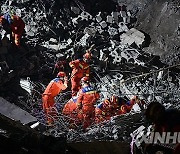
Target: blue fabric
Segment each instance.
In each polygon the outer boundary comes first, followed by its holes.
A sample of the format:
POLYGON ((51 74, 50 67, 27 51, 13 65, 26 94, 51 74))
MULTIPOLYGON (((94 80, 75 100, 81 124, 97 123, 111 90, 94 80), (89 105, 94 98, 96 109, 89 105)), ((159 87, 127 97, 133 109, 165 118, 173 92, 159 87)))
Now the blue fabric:
POLYGON ((103 103, 101 103, 97 105, 97 108, 102 109, 103 107, 103 103))
POLYGON ((129 100, 127 103, 126 101, 126 105, 130 106, 131 104, 129 100))
POLYGON ((60 78, 56 78, 51 81, 57 82, 60 81, 60 78))
POLYGON ((76 103, 77 102, 77 98, 72 98, 73 102, 76 103))
POLYGON ((83 87, 82 92, 84 93, 95 90, 92 88, 94 87, 88 86, 84 88, 83 87))
POLYGON ((7 14, 4 14, 4 17, 8 23, 8 24, 12 24, 13 21, 9 13, 5 13, 7 14))

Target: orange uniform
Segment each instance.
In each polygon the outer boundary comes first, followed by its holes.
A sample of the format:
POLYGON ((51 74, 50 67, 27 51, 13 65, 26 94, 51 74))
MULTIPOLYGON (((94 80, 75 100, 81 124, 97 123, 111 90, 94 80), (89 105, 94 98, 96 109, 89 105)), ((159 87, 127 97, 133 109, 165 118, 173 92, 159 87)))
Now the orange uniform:
POLYGON ((98 123, 102 122, 106 120, 110 120, 111 116, 112 110, 111 102, 110 101, 106 99, 106 101, 105 99, 102 103, 98 104, 98 105, 95 109, 95 122, 98 123))
POLYGON ((82 60, 78 60, 80 59, 73 61, 72 60, 69 64, 71 68, 72 67, 73 68, 72 72, 71 83, 72 96, 75 96, 80 88, 80 81, 83 76, 89 76, 90 71, 89 66, 89 64, 82 60))
POLYGON ((25 25, 24 21, 18 16, 14 15, 5 14, 4 16, 1 16, 1 22, 5 30, 6 28, 7 30, 8 25, 10 27, 12 34, 12 38, 14 41, 15 45, 19 47, 20 45, 20 40, 24 31, 25 25))
POLYGON ((94 90, 91 86, 87 86, 83 88, 79 91, 79 95, 77 101, 77 105, 80 109, 82 106, 83 120, 83 128, 85 129, 89 126, 91 125, 94 120, 95 114, 95 106, 94 108, 95 103, 99 98, 100 96, 98 92, 94 90))
POLYGON ((82 119, 82 113, 78 111, 80 110, 78 109, 77 108, 77 103, 76 105, 77 98, 71 98, 65 105, 62 112, 64 116, 65 114, 66 118, 68 121, 70 125, 69 126, 70 128, 74 128, 81 123, 82 119))
POLYGON ((66 89, 67 87, 67 82, 66 80, 63 84, 63 82, 60 78, 56 78, 52 80, 48 85, 43 94, 42 98, 43 104, 43 108, 47 117, 47 120, 48 124, 52 124, 57 115, 57 113, 56 109, 54 105, 55 105, 55 102, 54 97, 58 95, 61 91, 66 89))

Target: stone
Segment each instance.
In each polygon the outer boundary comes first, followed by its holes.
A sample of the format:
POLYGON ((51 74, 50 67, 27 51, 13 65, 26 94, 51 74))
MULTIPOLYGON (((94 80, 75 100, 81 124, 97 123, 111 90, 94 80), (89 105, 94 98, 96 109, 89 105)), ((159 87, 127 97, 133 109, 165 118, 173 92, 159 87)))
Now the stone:
POLYGON ((58 42, 55 38, 50 38, 49 42, 55 43, 59 43, 58 42))
POLYGON ((99 12, 97 16, 96 14, 96 20, 98 23, 102 21, 101 12, 99 12))
POLYGON ((71 7, 71 11, 75 13, 75 14, 79 14, 80 13, 80 9, 77 7, 71 7))
POLYGON ((107 20, 105 20, 109 23, 113 23, 113 17, 111 16, 107 16, 107 20))
POLYGON ((120 37, 120 38, 122 42, 122 44, 132 45, 130 44, 135 43, 136 43, 136 44, 139 48, 141 44, 142 46, 142 44, 145 40, 144 41, 145 37, 144 34, 136 29, 135 28, 131 28, 130 30, 125 33, 123 33, 120 37))
POLYGON ((107 23, 104 21, 103 20, 100 24, 102 28, 103 28, 107 27, 107 23))

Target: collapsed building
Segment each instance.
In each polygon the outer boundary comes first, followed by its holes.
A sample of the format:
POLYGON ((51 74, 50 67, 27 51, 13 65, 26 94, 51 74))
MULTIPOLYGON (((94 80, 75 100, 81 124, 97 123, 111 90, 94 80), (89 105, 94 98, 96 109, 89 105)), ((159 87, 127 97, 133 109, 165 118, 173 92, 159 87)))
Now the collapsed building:
MULTIPOLYGON (((78 130, 73 130, 68 128, 68 123, 61 113, 63 106, 70 98, 70 89, 59 95, 56 99, 56 104, 59 111, 58 119, 55 127, 50 129, 46 127, 44 114, 42 110, 42 106, 41 95, 47 84, 55 75, 54 66, 59 57, 68 61, 74 59, 81 58, 87 48, 94 43, 93 54, 93 59, 91 63, 91 69, 92 83, 101 93, 100 103, 104 99, 113 95, 130 98, 134 95, 138 95, 142 99, 146 100, 147 104, 152 101, 156 100, 163 104, 167 108, 180 108, 179 101, 179 39, 179 25, 180 21, 178 17, 179 11, 179 1, 165 2, 129 1, 98 1, 84 2, 80 0, 53 1, 49 0, 43 1, 28 0, 24 1, 20 0, 16 2, 9 1, 1 2, 1 14, 11 9, 25 21, 26 25, 25 33, 22 42, 24 48, 19 51, 14 52, 10 43, 3 30, 1 30, 0 65, 1 117, 5 126, 0 127, 2 139, 8 143, 14 143, 19 139, 19 147, 15 150, 25 153, 31 152, 36 153, 38 148, 40 152, 63 152, 67 151, 70 153, 110 153, 112 145, 114 148, 114 153, 128 153, 130 149, 131 133, 140 126, 145 124, 143 113, 142 109, 132 110, 129 114, 114 117, 102 124, 92 125, 85 133, 78 130), (163 17, 167 14, 178 22, 173 24, 173 28, 164 27, 164 22, 171 23, 168 19, 163 17), (48 140, 50 138, 54 144, 53 148, 42 149, 50 143, 46 141, 44 145, 38 143, 48 140), (23 140, 37 142, 30 146, 27 141, 22 144, 23 140), (20 132, 24 134, 24 138, 18 137, 20 132), (63 143, 65 144, 59 148, 56 147, 63 143), (7 138, 12 139, 12 142, 8 142, 7 138), (154 10, 160 10, 160 15, 154 10), (35 132, 29 128, 35 128, 35 132), (95 148, 99 143, 100 147, 95 148), (63 142, 58 141, 63 138, 63 142), (18 134, 14 129, 19 131, 18 134), (104 146, 108 147, 103 150, 104 146)), ((66 72, 71 72, 68 68, 66 72)))

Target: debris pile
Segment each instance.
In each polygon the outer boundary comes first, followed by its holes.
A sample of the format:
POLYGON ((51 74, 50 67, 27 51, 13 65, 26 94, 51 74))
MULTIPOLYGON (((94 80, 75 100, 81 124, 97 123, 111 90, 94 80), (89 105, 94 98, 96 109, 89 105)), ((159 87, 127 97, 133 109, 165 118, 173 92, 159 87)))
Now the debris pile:
MULTIPOLYGON (((98 103, 112 95, 123 96, 130 98, 134 95, 138 95, 140 98, 145 99, 148 103, 154 100, 161 102, 168 108, 173 107, 180 108, 178 104, 179 100, 179 92, 180 82, 178 59, 176 63, 170 66, 161 62, 159 57, 148 53, 142 50, 149 45, 149 41, 150 36, 134 27, 136 20, 136 10, 127 9, 126 5, 113 2, 106 10, 96 8, 88 9, 86 3, 79 0, 71 1, 60 1, 45 0, 33 1, 29 0, 24 2, 18 1, 9 5, 5 3, 1 5, 1 12, 4 13, 10 8, 16 12, 26 22, 26 33, 23 37, 29 52, 25 57, 25 61, 19 60, 22 57, 17 53, 10 54, 11 48, 7 45, 8 41, 2 40, 0 48, 0 65, 0 78, 4 83, 8 82, 10 78, 5 81, 5 77, 9 76, 15 72, 14 76, 25 77, 32 75, 32 80, 35 75, 38 82, 28 81, 30 84, 30 93, 25 97, 18 97, 18 101, 24 109, 36 117, 41 124, 45 126, 45 119, 42 107, 41 95, 44 90, 45 86, 54 75, 53 69, 58 57, 68 62, 77 58, 81 58, 87 48, 93 44, 94 46, 92 51, 93 59, 90 66, 91 70, 92 86, 96 87, 101 93, 101 97, 98 103), (12 56, 16 56, 14 59, 19 62, 18 66, 12 68, 11 60, 12 56), (19 68, 23 64, 27 64, 27 67, 19 68), (2 59, 5 55, 5 60, 2 59), (34 70, 30 73, 28 72, 34 70)), ((56 103, 59 113, 57 118, 57 122, 54 128, 49 129, 48 132, 56 137, 60 136, 65 133, 69 142, 76 141, 111 140, 129 141, 130 137, 130 133, 144 123, 142 113, 131 112, 130 114, 114 117, 109 121, 102 124, 91 126, 86 133, 79 131, 69 129, 68 124, 61 112, 64 105, 70 98, 70 93, 67 89, 67 92, 60 94, 56 99, 56 103)), ((92 1, 91 5, 102 6, 101 1, 96 2, 92 1)), ((69 72, 70 68, 67 67, 65 71, 69 72)), ((4 36, 3 31, 1 31, 2 38, 4 36)), ((108 3, 106 0, 102 3, 108 3)))

